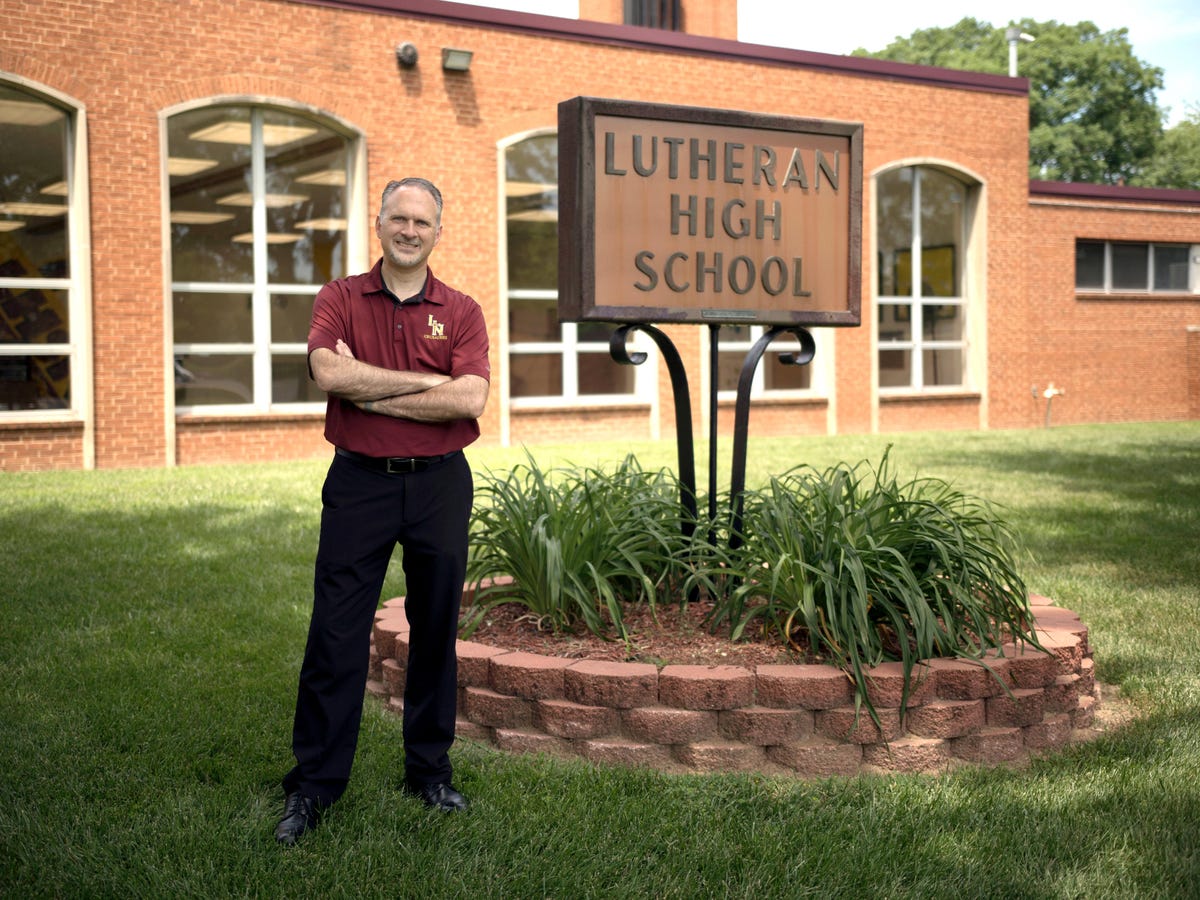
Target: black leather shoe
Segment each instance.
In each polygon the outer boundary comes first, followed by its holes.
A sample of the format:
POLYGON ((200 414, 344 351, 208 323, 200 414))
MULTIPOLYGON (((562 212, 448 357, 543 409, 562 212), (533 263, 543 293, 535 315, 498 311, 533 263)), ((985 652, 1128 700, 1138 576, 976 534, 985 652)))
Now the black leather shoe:
POLYGON ((448 783, 423 784, 417 785, 406 782, 404 786, 405 792, 419 798, 429 808, 445 812, 465 811, 469 806, 468 800, 448 783))
POLYGON ((278 843, 286 845, 294 845, 303 834, 317 826, 320 812, 316 801, 297 792, 287 796, 283 815, 275 831, 275 838, 278 843))

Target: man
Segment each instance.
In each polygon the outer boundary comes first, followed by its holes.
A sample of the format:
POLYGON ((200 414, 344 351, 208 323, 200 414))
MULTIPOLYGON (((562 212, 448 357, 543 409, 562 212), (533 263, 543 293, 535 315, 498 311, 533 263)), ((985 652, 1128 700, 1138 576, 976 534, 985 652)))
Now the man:
POLYGON ((321 532, 315 570, 313 610, 300 677, 293 733, 295 766, 282 780, 287 799, 275 836, 280 843, 293 845, 345 791, 356 747, 368 671, 370 634, 388 564, 396 543, 402 547, 406 589, 405 610, 411 630, 404 699, 405 789, 430 807, 446 812, 467 809, 467 801, 452 785, 448 750, 454 739, 457 686, 455 640, 466 563, 468 523, 473 500, 472 476, 461 449, 476 439, 489 388, 488 340, 482 310, 473 299, 443 284, 430 270, 427 259, 441 237, 442 194, 425 179, 408 178, 387 184, 375 226, 383 256, 370 272, 330 282, 316 296, 308 344, 310 371, 316 383, 329 394, 324 435, 336 449, 322 492, 321 532))

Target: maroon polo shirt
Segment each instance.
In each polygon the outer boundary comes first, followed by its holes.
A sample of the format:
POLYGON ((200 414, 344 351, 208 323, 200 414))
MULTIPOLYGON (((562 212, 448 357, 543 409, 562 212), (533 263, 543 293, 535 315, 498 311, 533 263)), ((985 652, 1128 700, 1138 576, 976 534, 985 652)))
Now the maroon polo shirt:
MULTIPOLYGON (((470 373, 490 380, 489 347, 482 309, 474 299, 443 284, 430 270, 421 294, 402 303, 383 284, 380 259, 370 272, 340 279, 323 286, 315 300, 308 342, 308 354, 321 347, 334 350, 338 338, 344 340, 358 360, 389 369, 438 373, 456 377, 470 373)), ((329 396, 324 437, 337 447, 377 457, 437 456, 464 448, 480 435, 477 419, 461 419, 429 424, 364 412, 349 401, 329 396)))

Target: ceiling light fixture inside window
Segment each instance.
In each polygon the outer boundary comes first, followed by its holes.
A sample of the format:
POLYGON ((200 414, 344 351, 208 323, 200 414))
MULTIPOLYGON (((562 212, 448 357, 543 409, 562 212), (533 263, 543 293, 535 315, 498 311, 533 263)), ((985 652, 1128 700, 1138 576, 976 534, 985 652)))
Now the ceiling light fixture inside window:
POLYGON ((297 183, 331 186, 346 186, 346 173, 344 169, 325 169, 312 172, 297 178, 297 183))
POLYGON ((177 210, 170 213, 170 221, 174 224, 209 225, 231 220, 234 218, 234 214, 213 212, 177 210))
MULTIPOLYGON (((301 240, 304 236, 300 234, 286 233, 268 233, 265 237, 266 243, 271 244, 285 244, 294 243, 301 240)), ((253 233, 242 233, 233 238, 233 242, 244 243, 253 243, 254 237, 253 233)))
MULTIPOLYGON (((251 126, 249 122, 237 121, 222 121, 188 134, 190 140, 247 145, 251 144, 251 126)), ((279 146, 297 141, 317 133, 316 127, 267 123, 262 126, 263 144, 270 147, 279 146)))
POLYGON ((181 157, 168 157, 168 174, 174 176, 183 176, 195 174, 214 167, 219 163, 215 160, 181 157))
MULTIPOLYGON (((266 207, 271 208, 282 208, 302 202, 308 199, 307 195, 274 193, 268 193, 263 196, 266 207)), ((240 206, 249 207, 253 205, 254 198, 251 192, 238 192, 219 198, 216 202, 221 205, 240 206)))
POLYGON ((63 111, 44 103, 4 99, 0 99, 0 124, 35 126, 47 125, 62 119, 66 115, 63 111))
POLYGON ((343 231, 347 229, 347 220, 343 218, 318 218, 297 222, 294 227, 301 229, 312 230, 343 231))
POLYGON ((25 202, 5 202, 0 204, 0 213, 31 216, 39 216, 52 217, 66 214, 68 210, 67 205, 25 202))

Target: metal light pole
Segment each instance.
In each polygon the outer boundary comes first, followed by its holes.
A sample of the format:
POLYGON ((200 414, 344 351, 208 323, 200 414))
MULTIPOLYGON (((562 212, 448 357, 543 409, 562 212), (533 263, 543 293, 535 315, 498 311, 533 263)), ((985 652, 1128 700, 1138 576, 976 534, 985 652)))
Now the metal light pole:
POLYGON ((1006 30, 1006 37, 1009 47, 1009 69, 1008 73, 1010 77, 1017 77, 1017 50, 1018 44, 1022 42, 1029 43, 1035 40, 1034 36, 1027 33, 1022 32, 1020 28, 1014 25, 1010 25, 1006 30))

